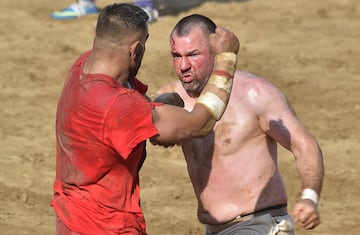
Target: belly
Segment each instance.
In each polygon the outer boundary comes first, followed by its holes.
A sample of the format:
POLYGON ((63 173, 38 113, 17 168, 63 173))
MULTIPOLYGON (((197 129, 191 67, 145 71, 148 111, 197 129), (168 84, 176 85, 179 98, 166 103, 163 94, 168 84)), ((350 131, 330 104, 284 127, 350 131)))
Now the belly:
POLYGON ((285 187, 281 179, 281 176, 276 172, 275 174, 261 177, 250 172, 243 172, 228 166, 225 170, 213 169, 206 180, 203 180, 207 178, 199 175, 197 181, 200 184, 194 184, 195 191, 197 195, 199 205, 198 210, 198 215, 199 219, 202 223, 211 224, 223 223, 233 219, 238 215, 250 213, 258 210, 276 205, 283 204, 287 202, 285 187))

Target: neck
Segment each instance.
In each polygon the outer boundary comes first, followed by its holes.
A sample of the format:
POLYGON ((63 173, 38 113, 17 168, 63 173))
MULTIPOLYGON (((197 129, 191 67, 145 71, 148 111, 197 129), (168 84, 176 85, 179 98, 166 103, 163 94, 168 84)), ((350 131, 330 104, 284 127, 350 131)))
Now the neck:
POLYGON ((128 64, 126 57, 118 56, 124 54, 116 50, 101 50, 94 48, 85 62, 83 69, 84 74, 104 74, 112 77, 124 86, 129 77, 128 64))

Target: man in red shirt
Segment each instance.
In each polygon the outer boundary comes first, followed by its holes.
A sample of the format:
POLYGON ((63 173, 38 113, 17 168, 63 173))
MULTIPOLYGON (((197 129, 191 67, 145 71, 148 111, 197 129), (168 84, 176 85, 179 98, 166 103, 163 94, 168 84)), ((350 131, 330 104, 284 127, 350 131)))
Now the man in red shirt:
POLYGON ((68 73, 58 105, 56 120, 57 153, 56 158, 56 175, 54 185, 54 197, 51 203, 57 215, 57 235, 92 234, 96 235, 109 234, 146 234, 145 220, 140 205, 139 171, 145 156, 145 141, 150 138, 153 143, 164 145, 172 145, 190 137, 207 135, 225 110, 229 97, 236 64, 236 57, 239 47, 239 41, 231 32, 220 28, 209 37, 212 51, 216 54, 217 60, 213 75, 194 108, 191 112, 175 106, 151 102, 143 96, 148 88, 135 78, 142 60, 148 35, 147 21, 149 16, 140 8, 131 4, 114 4, 104 8, 99 14, 93 48, 79 57, 68 73))

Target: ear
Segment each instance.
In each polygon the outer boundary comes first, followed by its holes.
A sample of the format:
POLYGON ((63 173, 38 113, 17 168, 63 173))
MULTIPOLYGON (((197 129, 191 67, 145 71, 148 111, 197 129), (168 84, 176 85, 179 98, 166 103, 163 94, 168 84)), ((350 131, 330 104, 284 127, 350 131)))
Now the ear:
POLYGON ((143 56, 144 50, 143 46, 141 45, 140 41, 135 41, 135 42, 131 44, 130 51, 130 56, 132 60, 138 63, 139 62, 141 62, 143 56))

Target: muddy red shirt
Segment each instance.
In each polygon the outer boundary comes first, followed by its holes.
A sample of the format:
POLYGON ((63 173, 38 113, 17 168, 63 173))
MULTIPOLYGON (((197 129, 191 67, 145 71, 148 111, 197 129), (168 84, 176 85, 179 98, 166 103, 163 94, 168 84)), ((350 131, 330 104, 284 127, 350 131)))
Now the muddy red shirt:
POLYGON ((101 74, 86 75, 82 73, 82 66, 89 53, 83 55, 78 59, 69 72, 59 101, 56 120, 57 153, 56 160, 56 176, 54 184, 54 198, 51 203, 58 216, 67 227, 76 232, 83 234, 121 234, 126 231, 139 231, 135 234, 145 234, 145 224, 143 214, 139 205, 140 196, 138 171, 141 166, 145 153, 145 140, 159 133, 152 121, 152 110, 156 104, 147 101, 142 93, 146 92, 147 87, 134 78, 130 81, 135 89, 129 89, 122 86, 111 77, 101 74))

